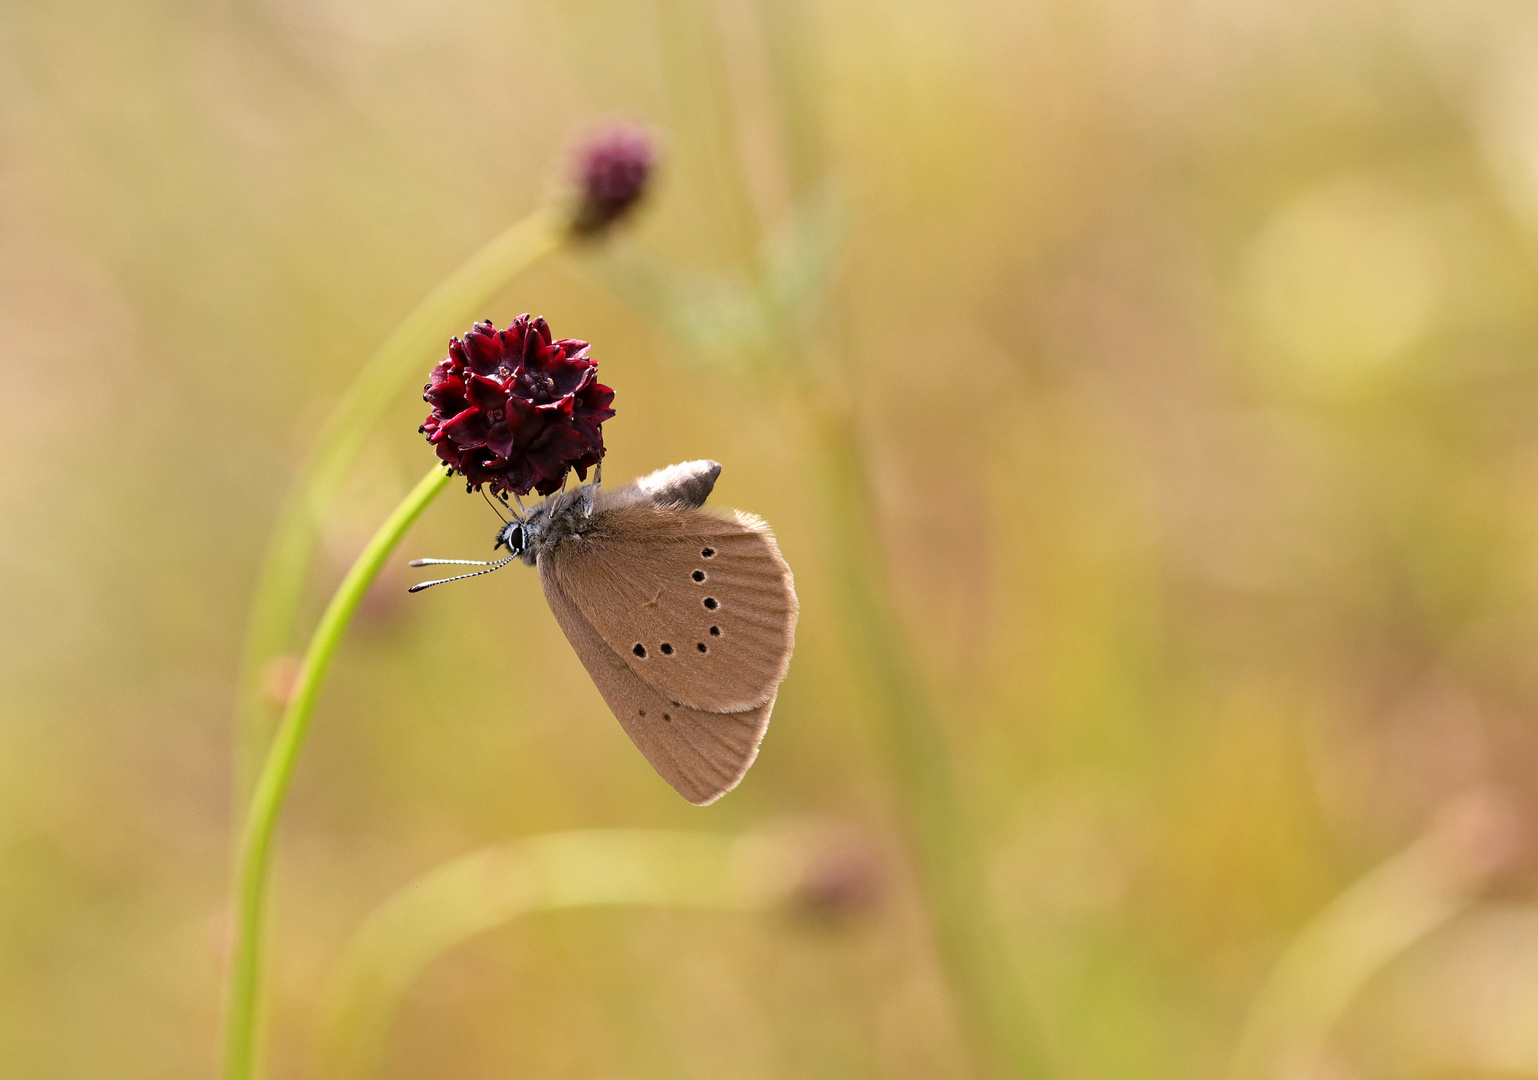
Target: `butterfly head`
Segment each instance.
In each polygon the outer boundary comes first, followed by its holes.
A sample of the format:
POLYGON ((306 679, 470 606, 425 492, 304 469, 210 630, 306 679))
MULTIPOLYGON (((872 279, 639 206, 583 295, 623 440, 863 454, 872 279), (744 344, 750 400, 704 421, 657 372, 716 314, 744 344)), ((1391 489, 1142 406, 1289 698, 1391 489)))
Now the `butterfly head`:
POLYGON ((494 550, 504 547, 508 549, 509 557, 518 557, 524 553, 527 542, 527 535, 524 525, 516 520, 505 524, 498 531, 494 550))

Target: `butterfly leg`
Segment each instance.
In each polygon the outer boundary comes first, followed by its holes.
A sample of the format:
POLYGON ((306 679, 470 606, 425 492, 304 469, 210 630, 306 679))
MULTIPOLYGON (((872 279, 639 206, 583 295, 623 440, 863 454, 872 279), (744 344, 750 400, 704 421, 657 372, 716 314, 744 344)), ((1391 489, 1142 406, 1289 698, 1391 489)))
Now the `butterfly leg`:
POLYGON ((550 497, 548 515, 553 518, 564 503, 570 476, 570 469, 563 474, 561 487, 550 497))
POLYGON ((583 506, 583 517, 591 517, 596 494, 601 484, 601 473, 602 467, 601 462, 595 468, 594 478, 591 482, 581 488, 580 495, 583 506))
POLYGON ((523 509, 520 501, 519 508, 515 509, 508 501, 506 492, 498 492, 498 497, 504 508, 508 510, 512 517, 520 523, 524 523, 527 519, 527 511, 519 512, 523 509))

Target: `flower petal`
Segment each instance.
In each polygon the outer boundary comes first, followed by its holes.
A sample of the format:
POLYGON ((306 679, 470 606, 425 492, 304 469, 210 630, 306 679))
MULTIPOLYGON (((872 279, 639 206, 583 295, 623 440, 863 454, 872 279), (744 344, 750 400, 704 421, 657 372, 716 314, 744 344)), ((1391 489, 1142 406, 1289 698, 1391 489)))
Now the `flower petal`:
POLYGON ((454 443, 448 440, 442 440, 433 446, 438 457, 452 468, 456 469, 461 467, 463 460, 463 453, 454 443))
POLYGON ((499 368, 507 366, 500 338, 490 322, 477 325, 465 338, 465 350, 467 358, 467 366, 474 374, 485 376, 496 374, 499 368))
POLYGON ((477 407, 488 414, 501 411, 508 396, 506 389, 497 380, 477 375, 471 377, 466 388, 466 398, 477 407))
POLYGON ((515 427, 505 422, 499 422, 491 425, 486 440, 486 447, 499 458, 508 459, 513 455, 516 445, 518 432, 515 427))
POLYGON ((467 408, 470 403, 463 380, 456 375, 449 375, 442 377, 435 371, 431 382, 425 390, 424 399, 432 405, 437 413, 444 416, 453 416, 467 408))
MULTIPOLYGON (((548 325, 543 317, 534 317, 528 322, 524 345, 523 353, 521 358, 526 365, 529 361, 529 357, 536 354, 551 344, 552 338, 548 325)), ((528 315, 522 318, 529 319, 528 315)))
POLYGON ((489 423, 479 409, 473 407, 463 411, 446 422, 440 430, 443 436, 466 448, 477 448, 483 446, 489 423))

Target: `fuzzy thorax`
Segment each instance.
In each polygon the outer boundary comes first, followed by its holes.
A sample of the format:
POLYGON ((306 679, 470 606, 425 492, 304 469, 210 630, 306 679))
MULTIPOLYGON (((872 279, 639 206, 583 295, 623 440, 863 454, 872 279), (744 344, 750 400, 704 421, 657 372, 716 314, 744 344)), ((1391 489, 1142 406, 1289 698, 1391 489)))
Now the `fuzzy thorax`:
POLYGON ((592 513, 598 494, 596 484, 582 485, 573 493, 558 493, 535 506, 522 522, 514 521, 502 527, 497 536, 497 547, 506 546, 510 555, 521 558, 527 565, 535 566, 540 553, 561 544, 581 538, 594 528, 592 513))

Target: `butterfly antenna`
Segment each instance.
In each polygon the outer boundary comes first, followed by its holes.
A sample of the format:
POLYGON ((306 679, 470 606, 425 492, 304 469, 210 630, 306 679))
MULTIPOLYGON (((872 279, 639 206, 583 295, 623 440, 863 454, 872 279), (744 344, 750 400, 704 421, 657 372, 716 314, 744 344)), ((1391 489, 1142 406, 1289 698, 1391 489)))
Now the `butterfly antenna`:
POLYGON ((521 500, 517 511, 508 503, 507 496, 505 492, 500 491, 496 493, 504 508, 508 510, 517 521, 524 523, 527 517, 526 511, 522 512, 521 500))
MULTIPOLYGON (((416 584, 408 589, 408 593, 416 593, 430 587, 450 582, 489 574, 513 561, 517 556, 511 556, 491 564, 485 569, 466 574, 457 575, 449 578, 432 580, 416 584)), ((411 565, 431 565, 449 563, 474 565, 474 562, 459 560, 417 560, 411 565)))

